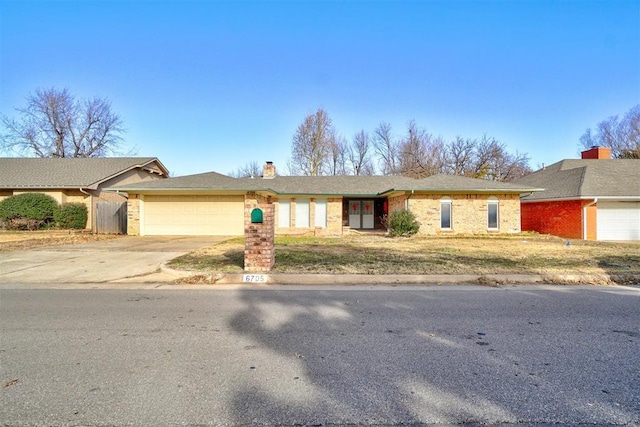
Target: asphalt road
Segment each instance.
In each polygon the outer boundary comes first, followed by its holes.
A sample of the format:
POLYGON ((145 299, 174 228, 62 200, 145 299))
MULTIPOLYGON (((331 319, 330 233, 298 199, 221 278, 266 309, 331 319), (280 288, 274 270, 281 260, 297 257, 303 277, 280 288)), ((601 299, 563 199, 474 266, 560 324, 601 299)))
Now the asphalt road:
POLYGON ((525 286, 502 288, 453 286, 433 287, 292 289, 288 288, 205 290, 0 290, 0 425, 399 425, 475 423, 494 424, 640 424, 640 288, 564 286, 525 286))

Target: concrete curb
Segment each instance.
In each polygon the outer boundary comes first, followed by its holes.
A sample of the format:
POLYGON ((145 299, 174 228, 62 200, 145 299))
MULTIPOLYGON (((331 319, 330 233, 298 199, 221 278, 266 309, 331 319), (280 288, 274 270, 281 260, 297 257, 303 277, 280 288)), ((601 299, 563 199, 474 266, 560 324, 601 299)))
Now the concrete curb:
POLYGON ((195 276, 204 273, 200 272, 179 270, 168 267, 167 263, 160 263, 160 272, 168 274, 177 278, 186 278, 195 276))
POLYGON ((161 271, 179 279, 201 276, 206 283, 215 284, 253 284, 296 285, 411 285, 440 284, 478 284, 492 286, 511 284, 592 284, 596 285, 635 284, 640 284, 640 275, 574 274, 541 275, 531 274, 488 274, 422 275, 404 275, 330 274, 285 274, 281 273, 265 274, 252 274, 265 280, 258 282, 246 282, 244 273, 213 273, 177 270, 162 264, 161 271))

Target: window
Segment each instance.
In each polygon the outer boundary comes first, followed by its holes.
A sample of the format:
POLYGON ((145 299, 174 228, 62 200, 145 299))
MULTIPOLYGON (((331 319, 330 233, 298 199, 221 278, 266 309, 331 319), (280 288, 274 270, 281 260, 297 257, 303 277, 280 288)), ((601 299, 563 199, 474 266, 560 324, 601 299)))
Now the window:
POLYGON ((492 229, 497 230, 499 227, 499 203, 497 199, 491 198, 488 202, 488 229, 492 229))
POLYGON ((449 199, 442 199, 440 202, 440 218, 441 222, 440 229, 450 230, 452 227, 452 201, 449 199))
POLYGON ((308 228, 310 221, 309 222, 310 214, 310 199, 296 199, 296 209, 295 213, 296 215, 295 222, 295 226, 299 228, 308 228))
POLYGON ((290 227, 290 219, 291 203, 290 199, 283 199, 278 201, 278 205, 279 209, 278 214, 278 227, 282 227, 286 228, 290 227))
POLYGON ((325 228, 327 225, 327 199, 315 199, 315 226, 325 228))

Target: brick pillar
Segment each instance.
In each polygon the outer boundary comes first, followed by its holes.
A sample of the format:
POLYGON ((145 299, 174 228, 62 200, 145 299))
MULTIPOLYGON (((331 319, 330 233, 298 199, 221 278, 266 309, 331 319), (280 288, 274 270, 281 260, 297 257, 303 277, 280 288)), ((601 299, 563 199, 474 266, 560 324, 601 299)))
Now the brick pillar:
POLYGON ((138 195, 130 195, 127 202, 127 234, 134 236, 140 235, 140 199, 138 195))
POLYGON ((274 226, 275 208, 274 204, 268 204, 264 203, 256 205, 257 204, 249 202, 245 204, 245 241, 244 264, 244 270, 248 272, 269 272, 275 263, 274 238, 275 230, 274 226), (263 211, 263 223, 251 223, 251 211, 257 207, 263 211))

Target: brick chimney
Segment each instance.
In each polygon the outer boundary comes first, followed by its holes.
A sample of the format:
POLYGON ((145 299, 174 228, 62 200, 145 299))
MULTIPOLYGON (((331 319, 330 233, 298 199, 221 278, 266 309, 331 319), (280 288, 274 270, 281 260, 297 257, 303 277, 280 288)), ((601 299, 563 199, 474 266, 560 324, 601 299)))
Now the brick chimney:
POLYGON ((263 167, 263 179, 271 179, 275 178, 276 174, 276 170, 275 166, 272 161, 267 161, 265 165, 263 167))
POLYGON ((581 152, 581 159, 611 159, 611 148, 594 146, 587 150, 581 152))

